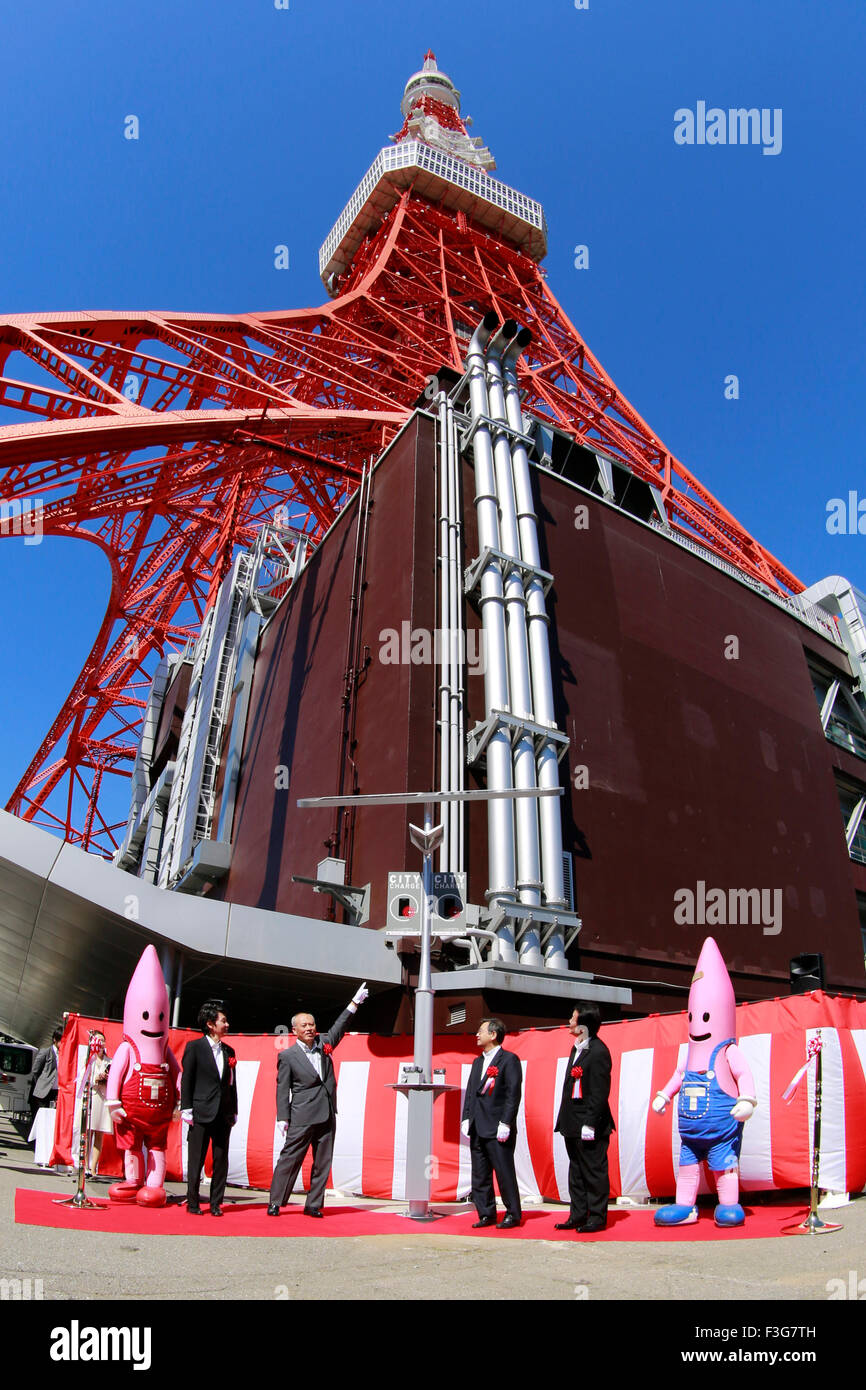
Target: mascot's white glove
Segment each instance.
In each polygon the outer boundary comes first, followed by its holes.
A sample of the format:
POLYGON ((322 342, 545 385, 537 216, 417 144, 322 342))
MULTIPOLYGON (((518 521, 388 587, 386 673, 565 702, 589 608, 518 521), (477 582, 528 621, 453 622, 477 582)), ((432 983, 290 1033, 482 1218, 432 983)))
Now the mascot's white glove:
POLYGON ((107 1106, 110 1113, 110 1117, 113 1123, 118 1119, 126 1118, 126 1113, 120 1101, 108 1101, 107 1106))
POLYGON ((594 1141, 596 1136, 594 1128, 589 1126, 584 1125, 581 1129, 581 1141, 594 1141))
POLYGON ((470 1137, 470 1121, 467 1119, 463 1119, 461 1126, 461 1131, 467 1138, 470 1137))
POLYGON ((650 1104, 654 1112, 658 1114, 662 1114, 666 1108, 669 1099, 660 1092, 658 1092, 650 1104))
POLYGON ((757 1102, 749 1098, 744 1097, 739 1099, 730 1112, 733 1117, 739 1121, 746 1121, 752 1116, 756 1108, 757 1102))
POLYGON ((511 1127, 499 1121, 497 1131, 497 1139, 501 1144, 507 1141, 511 1132, 511 1127))
POLYGON ((366 981, 357 990, 349 1004, 348 1007, 352 1012, 356 1011, 359 1005, 363 1004, 368 997, 369 991, 366 986, 366 981))

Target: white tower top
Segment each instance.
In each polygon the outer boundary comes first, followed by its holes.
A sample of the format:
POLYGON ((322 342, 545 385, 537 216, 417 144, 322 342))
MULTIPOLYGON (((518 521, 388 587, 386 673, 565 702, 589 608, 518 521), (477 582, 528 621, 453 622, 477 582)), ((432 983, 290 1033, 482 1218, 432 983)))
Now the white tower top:
POLYGON ((401 113, 406 117, 421 97, 430 97, 460 112, 460 93, 448 76, 438 70, 434 53, 429 49, 425 55, 422 69, 412 75, 407 82, 401 104, 401 113))
POLYGON ((422 68, 410 77, 405 87, 400 111, 405 118, 403 127, 392 139, 397 143, 405 140, 419 139, 432 148, 441 150, 486 173, 496 168, 495 161, 480 137, 469 137, 466 127, 471 121, 460 116, 460 93, 450 78, 438 69, 434 53, 430 49, 425 55, 422 68))
POLYGON ((547 228, 541 204, 490 176, 496 164, 480 138, 469 137, 460 110, 460 94, 449 77, 438 70, 434 53, 427 51, 422 68, 408 79, 400 107, 405 121, 389 147, 380 151, 330 232, 319 253, 320 274, 331 296, 341 293, 340 284, 362 242, 376 233, 393 207, 406 192, 447 209, 458 211, 489 233, 540 261, 547 251, 547 228))

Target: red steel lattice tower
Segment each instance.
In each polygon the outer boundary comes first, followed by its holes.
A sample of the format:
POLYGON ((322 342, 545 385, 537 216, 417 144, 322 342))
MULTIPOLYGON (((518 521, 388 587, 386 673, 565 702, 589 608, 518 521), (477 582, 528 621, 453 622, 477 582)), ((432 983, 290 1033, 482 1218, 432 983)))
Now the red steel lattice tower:
POLYGON ((800 592, 803 586, 678 462, 617 389, 550 291, 539 263, 546 252, 546 225, 541 205, 490 176, 495 164, 480 139, 470 137, 460 113, 460 95, 429 52, 405 88, 402 127, 377 157, 320 250, 320 270, 331 300, 318 308, 255 314, 75 312, 0 317, 0 406, 11 423, 0 426, 0 497, 6 518, 39 504, 44 534, 78 537, 102 548, 111 566, 111 594, 96 640, 77 680, 8 802, 9 810, 104 855, 116 848, 115 830, 99 808, 106 775, 130 775, 156 657, 193 637, 233 558, 276 513, 315 546, 357 486, 365 461, 380 454, 443 366, 461 374, 468 337, 486 310, 529 326, 534 339, 520 366, 526 410, 619 461, 657 489, 669 525, 776 593, 800 592))

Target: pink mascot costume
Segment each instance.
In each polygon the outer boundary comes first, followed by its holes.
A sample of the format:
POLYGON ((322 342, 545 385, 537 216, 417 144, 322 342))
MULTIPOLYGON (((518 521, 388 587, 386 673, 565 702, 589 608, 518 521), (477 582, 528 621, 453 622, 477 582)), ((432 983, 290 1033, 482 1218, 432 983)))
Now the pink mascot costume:
POLYGON ((689 1043, 685 1069, 679 1067, 651 1105, 660 1114, 678 1093, 678 1125, 681 1144, 676 1203, 657 1210, 654 1224, 664 1226, 688 1224, 697 1220, 696 1200, 701 1162, 705 1162, 715 1181, 718 1198, 714 1216, 717 1226, 729 1227, 742 1225, 746 1217, 739 1201, 739 1158, 744 1122, 752 1116, 757 1103, 752 1073, 736 1044, 736 1012, 733 986, 716 942, 710 936, 703 944, 689 992, 689 1043))
POLYGON ((135 1202, 142 1206, 165 1206, 166 1139, 176 1102, 179 1065, 168 1044, 169 1024, 169 999, 161 967, 154 945, 146 946, 130 982, 125 999, 122 1042, 111 1064, 106 1099, 115 1129, 115 1142, 124 1155, 125 1180, 110 1187, 108 1196, 115 1202, 135 1202), (148 1149, 147 1173, 145 1177, 143 1145, 148 1149))

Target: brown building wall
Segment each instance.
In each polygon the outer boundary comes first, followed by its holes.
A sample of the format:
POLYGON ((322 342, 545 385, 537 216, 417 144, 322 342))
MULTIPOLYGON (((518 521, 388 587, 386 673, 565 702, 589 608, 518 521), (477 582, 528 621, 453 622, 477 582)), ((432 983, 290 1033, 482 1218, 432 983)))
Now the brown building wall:
MULTIPOLYGON (((556 577, 549 600, 554 684, 560 725, 573 740, 563 766, 565 847, 573 853, 579 910, 584 924, 570 963, 607 979, 636 982, 634 1012, 679 1008, 704 936, 716 935, 742 999, 788 993, 789 958, 807 950, 824 951, 829 987, 866 988, 855 887, 859 871, 847 857, 832 767, 866 776, 866 766, 823 739, 804 649, 847 672, 847 659, 773 604, 655 532, 550 474, 534 469, 543 563, 556 577), (781 894, 781 931, 765 935, 764 922, 717 926, 675 922, 675 893, 701 881, 710 889, 760 889, 781 894), (589 788, 576 790, 571 779, 578 765, 587 767, 589 788), (588 507, 588 527, 574 524, 577 504, 588 507)), ((344 680, 358 513, 357 497, 340 517, 263 635, 253 686, 235 823, 232 869, 219 894, 239 902, 324 917, 327 900, 290 881, 293 873, 313 876, 335 826, 332 811, 298 811, 296 798, 352 789, 352 768, 341 760, 344 680), (275 789, 275 768, 288 768, 289 791, 275 789)), ((351 714, 359 791, 419 790, 436 783, 435 668, 382 662, 384 629, 434 629, 437 623, 435 448, 433 421, 419 414, 374 471, 359 620, 362 661, 351 714)), ((372 884, 371 928, 384 925, 387 871, 418 866, 402 809, 358 811, 351 834, 350 882, 372 884)), ((487 878, 486 812, 476 805, 469 811, 468 860, 470 899, 483 904, 487 878)), ((555 1017, 538 1001, 493 996, 482 1003, 525 1023, 555 1017)), ((477 554, 472 468, 464 465, 465 565, 477 554)), ((484 716, 484 680, 478 674, 467 679, 467 728, 484 716)), ((477 1000, 468 1009, 466 1027, 474 1026, 477 1000)), ((467 607, 467 624, 478 627, 477 615, 467 607)))
MULTIPOLYGON (((832 769, 838 755, 821 731, 804 646, 848 674, 848 658, 742 584, 611 508, 536 470, 546 567, 556 575, 551 607, 561 724, 571 737, 570 766, 586 765, 590 787, 571 791, 566 813, 566 842, 575 848, 579 909, 585 923, 579 941, 581 967, 609 976, 687 980, 704 936, 716 936, 743 999, 787 992, 789 958, 805 951, 824 951, 829 984, 863 988, 866 984, 851 862, 847 854, 832 769), (675 893, 701 881, 710 888, 763 889, 781 894, 780 931, 766 935, 763 924, 691 925, 674 921, 675 893), (575 529, 574 507, 579 502, 588 506, 587 529, 575 529)), ((652 1002, 658 1008, 672 1005, 662 992, 652 1002)))
MULTIPOLYGON (((297 798, 338 794, 342 791, 393 792, 428 788, 433 774, 435 672, 430 666, 382 662, 383 632, 407 620, 412 628, 430 628, 434 625, 435 555, 431 546, 435 447, 431 429, 418 417, 373 472, 366 559, 360 587, 359 679, 353 685, 356 786, 343 751, 344 693, 358 518, 358 496, 346 507, 263 634, 254 675, 236 809, 231 870, 218 895, 230 901, 324 918, 330 899, 292 881, 292 874, 315 877, 317 862, 327 855, 336 817, 332 810, 297 809, 297 798), (288 777, 288 789, 277 786, 281 768, 288 777)), ((344 857, 351 836, 350 883, 372 883, 371 926, 384 923, 388 871, 414 866, 418 856, 408 843, 406 812, 399 807, 359 810, 344 830, 339 848, 344 857)))

